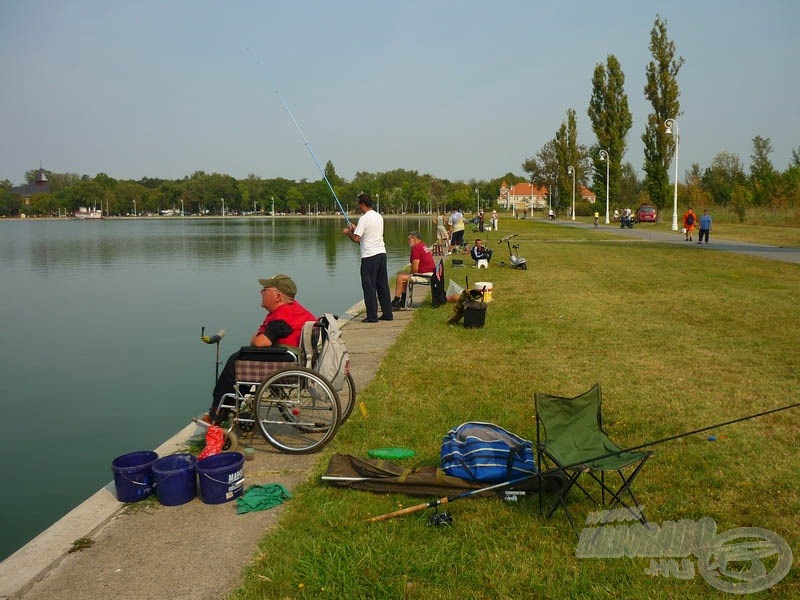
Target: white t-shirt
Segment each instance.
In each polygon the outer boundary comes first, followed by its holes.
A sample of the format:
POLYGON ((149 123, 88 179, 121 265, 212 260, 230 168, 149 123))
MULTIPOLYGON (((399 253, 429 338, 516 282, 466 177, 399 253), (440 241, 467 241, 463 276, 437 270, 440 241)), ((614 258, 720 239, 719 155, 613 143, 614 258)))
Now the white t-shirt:
POLYGON ((370 209, 359 218, 354 234, 360 236, 360 255, 362 259, 386 252, 383 236, 384 228, 382 216, 377 211, 370 209))

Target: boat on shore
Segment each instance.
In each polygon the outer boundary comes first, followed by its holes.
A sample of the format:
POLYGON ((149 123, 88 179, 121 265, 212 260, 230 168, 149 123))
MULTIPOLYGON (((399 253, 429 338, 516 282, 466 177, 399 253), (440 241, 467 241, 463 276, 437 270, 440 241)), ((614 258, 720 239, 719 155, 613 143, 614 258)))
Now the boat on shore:
POLYGON ((102 219, 102 209, 91 208, 83 207, 79 207, 77 211, 72 215, 78 219, 102 219))

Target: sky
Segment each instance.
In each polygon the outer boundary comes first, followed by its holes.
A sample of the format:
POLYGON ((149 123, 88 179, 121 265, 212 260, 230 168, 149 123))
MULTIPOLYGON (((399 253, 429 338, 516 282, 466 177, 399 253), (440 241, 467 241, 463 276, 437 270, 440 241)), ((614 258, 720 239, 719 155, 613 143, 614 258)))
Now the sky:
POLYGON ((524 176, 521 165, 555 135, 570 108, 577 112, 579 143, 589 146, 596 142, 587 115, 593 69, 612 53, 620 60, 633 121, 624 158, 641 174, 643 158, 642 133, 651 107, 643 95, 650 33, 657 15, 666 21, 668 36, 685 62, 678 76, 682 114, 678 117, 680 174, 695 162, 705 169, 721 151, 737 154, 747 170, 755 136, 771 139, 773 166, 784 171, 800 144, 799 3, 795 0, 591 1, 487 0, 298 0, 228 1, 0 0, 0 179, 22 184, 26 172, 42 166, 53 172, 94 176, 102 172, 116 179, 183 178, 199 170, 244 178, 251 174, 264 178, 321 179, 314 157, 324 166, 330 159, 338 175, 351 181, 356 173, 408 169, 455 181, 490 180, 510 172, 524 176))

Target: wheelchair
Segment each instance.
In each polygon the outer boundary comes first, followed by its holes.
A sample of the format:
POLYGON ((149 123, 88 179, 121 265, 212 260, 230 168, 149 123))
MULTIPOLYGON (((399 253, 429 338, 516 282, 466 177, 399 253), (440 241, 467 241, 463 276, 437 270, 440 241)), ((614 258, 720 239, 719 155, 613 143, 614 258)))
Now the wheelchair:
MULTIPOLYGON (((218 409, 228 411, 223 450, 232 452, 238 448, 240 436, 254 436, 256 427, 268 443, 281 452, 292 454, 304 454, 319 451, 334 438, 340 426, 350 415, 355 404, 356 390, 354 381, 348 369, 338 392, 332 383, 312 368, 319 348, 296 348, 280 347, 258 348, 246 346, 241 348, 235 364, 235 380, 232 392, 222 396, 218 409)), ((309 322, 306 327, 312 327, 317 323, 309 322)))

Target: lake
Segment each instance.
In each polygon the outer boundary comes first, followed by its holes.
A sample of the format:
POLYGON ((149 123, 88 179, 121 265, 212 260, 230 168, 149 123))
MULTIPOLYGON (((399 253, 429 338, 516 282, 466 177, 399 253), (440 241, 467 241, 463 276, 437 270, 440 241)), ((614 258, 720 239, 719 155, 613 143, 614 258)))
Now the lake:
MULTIPOLYGON (((316 314, 329 312, 341 314, 361 299, 358 246, 339 233, 345 224, 343 218, 287 217, 222 218, 176 217, 163 219, 59 220, 0 220, 0 379, 5 390, 0 399, 6 423, 0 443, 4 464, 0 502, 0 560, 8 556, 111 480, 111 460, 130 451, 153 449, 209 407, 214 378, 215 347, 200 342, 201 325, 211 334, 224 327, 228 333, 222 344, 222 358, 245 343, 264 318, 257 279, 288 272, 298 284, 298 300, 316 314)), ((386 218, 386 239, 390 274, 408 263, 407 231, 420 229, 426 242, 436 239, 430 218, 391 218, 386 218)))

